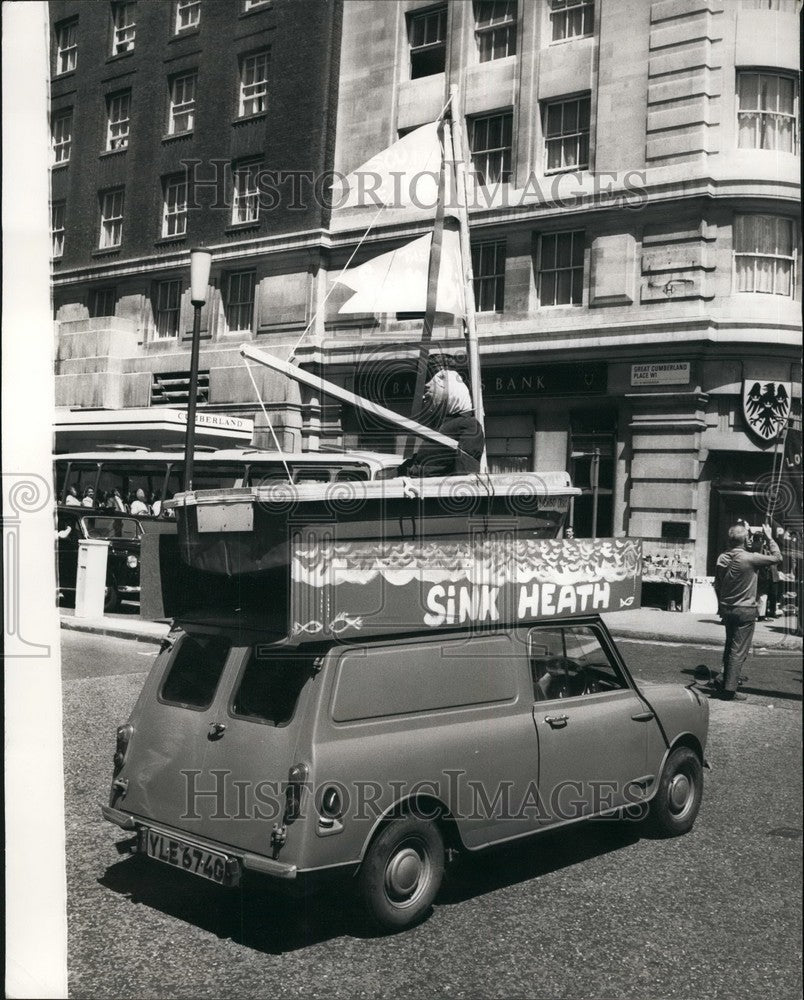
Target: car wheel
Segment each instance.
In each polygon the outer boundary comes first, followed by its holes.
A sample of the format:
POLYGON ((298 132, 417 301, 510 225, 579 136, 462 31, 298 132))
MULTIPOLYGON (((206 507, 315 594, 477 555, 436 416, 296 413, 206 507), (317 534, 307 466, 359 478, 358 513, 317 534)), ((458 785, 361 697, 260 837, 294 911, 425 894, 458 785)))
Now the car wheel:
POLYGON ((666 837, 678 836, 688 832, 693 826, 700 807, 703 791, 703 769, 699 757, 689 747, 678 747, 670 753, 663 770, 655 796, 650 800, 647 821, 647 828, 656 835, 666 837))
POLYGON ((428 912, 441 884, 444 871, 444 845, 442 836, 434 823, 414 816, 404 816, 392 820, 379 834, 369 847, 358 874, 358 890, 360 898, 372 922, 385 930, 400 930, 412 925, 428 912))
POLYGON ((118 606, 119 598, 115 579, 112 576, 105 587, 104 598, 104 613, 112 613, 118 606))

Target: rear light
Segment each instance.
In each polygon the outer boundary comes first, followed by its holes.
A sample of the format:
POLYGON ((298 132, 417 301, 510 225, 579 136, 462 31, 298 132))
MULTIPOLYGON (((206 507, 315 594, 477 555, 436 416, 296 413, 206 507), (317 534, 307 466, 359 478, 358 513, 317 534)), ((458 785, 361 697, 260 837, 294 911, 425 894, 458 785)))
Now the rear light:
POLYGON ((286 798, 285 821, 289 823, 299 817, 302 792, 309 776, 309 766, 304 763, 299 763, 292 766, 289 771, 286 798))
POLYGON ((130 740, 134 730, 132 724, 125 724, 117 727, 116 740, 116 751, 113 758, 114 764, 114 775, 118 775, 124 764, 126 755, 130 740))

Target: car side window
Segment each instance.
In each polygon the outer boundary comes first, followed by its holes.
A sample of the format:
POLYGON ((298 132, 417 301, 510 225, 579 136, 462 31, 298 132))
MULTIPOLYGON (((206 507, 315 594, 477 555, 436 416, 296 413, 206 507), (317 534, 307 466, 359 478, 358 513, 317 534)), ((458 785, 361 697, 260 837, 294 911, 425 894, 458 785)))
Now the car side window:
POLYGON ((563 627, 533 628, 528 637, 529 659, 533 684, 534 700, 539 701, 580 697, 628 687, 620 670, 601 643, 598 633, 590 626, 570 625, 563 627))

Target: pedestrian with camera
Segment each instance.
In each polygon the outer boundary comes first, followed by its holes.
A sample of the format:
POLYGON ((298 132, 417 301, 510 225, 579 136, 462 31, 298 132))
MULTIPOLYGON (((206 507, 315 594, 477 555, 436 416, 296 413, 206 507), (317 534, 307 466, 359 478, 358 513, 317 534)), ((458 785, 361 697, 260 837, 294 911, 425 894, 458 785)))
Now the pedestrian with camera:
POLYGON ((757 589, 759 572, 765 568, 779 565, 783 556, 773 537, 771 526, 765 523, 760 532, 752 532, 745 522, 739 522, 729 529, 728 536, 730 547, 719 556, 716 569, 715 586, 718 598, 720 616, 726 631, 723 659, 723 672, 714 682, 716 696, 723 700, 745 700, 745 695, 737 692, 742 667, 749 654, 758 615, 757 589), (754 551, 754 545, 761 537, 768 552, 754 551))

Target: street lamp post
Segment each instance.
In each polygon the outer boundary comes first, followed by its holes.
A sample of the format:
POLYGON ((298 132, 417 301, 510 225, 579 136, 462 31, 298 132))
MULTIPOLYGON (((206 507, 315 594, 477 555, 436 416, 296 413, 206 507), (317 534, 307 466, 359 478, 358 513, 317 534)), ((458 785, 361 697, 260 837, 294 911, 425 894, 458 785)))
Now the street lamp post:
POLYGON ((207 250, 198 248, 192 250, 190 256, 191 288, 191 302, 194 308, 189 395, 187 413, 187 425, 185 439, 184 474, 184 492, 192 491, 196 408, 199 356, 201 310, 206 301, 212 254, 207 250))

